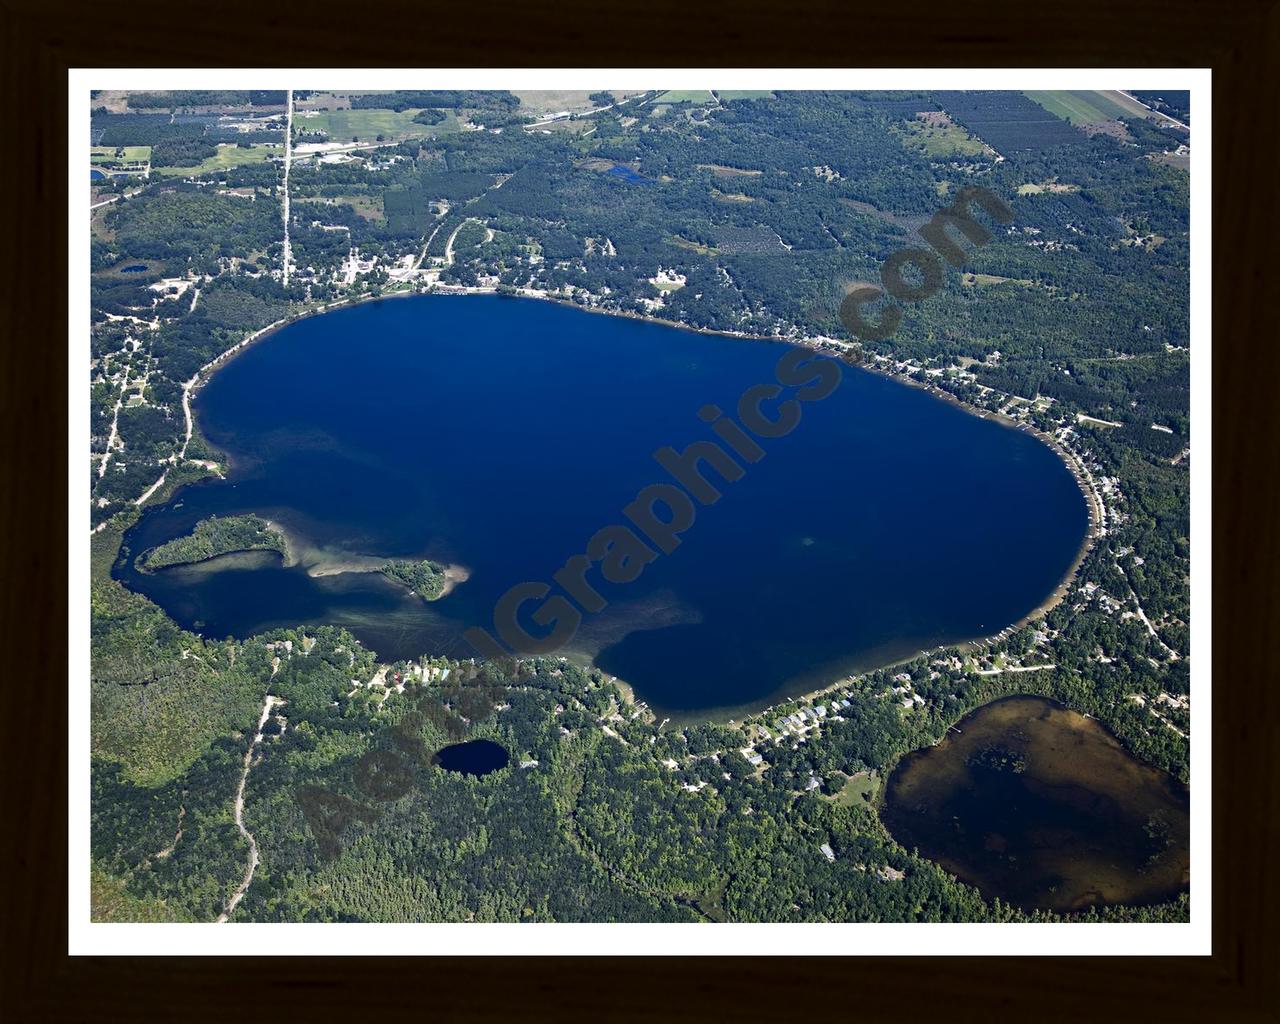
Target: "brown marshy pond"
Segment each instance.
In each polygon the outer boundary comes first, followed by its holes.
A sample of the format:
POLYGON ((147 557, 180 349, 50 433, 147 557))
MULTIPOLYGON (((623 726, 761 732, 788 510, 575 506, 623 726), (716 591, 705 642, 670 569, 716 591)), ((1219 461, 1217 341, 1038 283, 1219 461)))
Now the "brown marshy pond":
POLYGON ((980 889, 986 897, 1023 907, 1068 911, 1109 904, 1152 904, 1173 898, 1189 883, 1189 791, 1169 774, 1139 762, 1101 724, 1042 697, 1014 696, 985 705, 961 720, 939 744, 907 755, 889 778, 882 817, 895 839, 980 889))

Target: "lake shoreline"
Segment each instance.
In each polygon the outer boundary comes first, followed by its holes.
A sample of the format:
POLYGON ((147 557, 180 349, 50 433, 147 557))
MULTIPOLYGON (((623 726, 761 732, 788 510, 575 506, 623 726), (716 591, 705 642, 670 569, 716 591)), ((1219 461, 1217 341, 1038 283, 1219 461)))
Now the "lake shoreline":
MULTIPOLYGON (((843 675, 813 690, 770 696, 771 704, 757 708, 754 704, 714 709, 699 714, 699 720, 725 720, 725 713, 740 716, 758 713, 781 702, 818 697, 860 675, 948 648, 980 650, 1012 631, 1044 616, 1066 597, 1082 563, 1101 534, 1102 511, 1086 471, 1074 454, 1050 435, 971 404, 946 391, 885 367, 841 359, 845 363, 926 393, 981 419, 989 419, 1008 429, 1031 433, 1051 450, 1071 473, 1085 501, 1089 522, 1079 548, 1064 575, 1042 601, 998 633, 930 646, 850 675, 843 675)), ((562 297, 533 293, 510 294, 490 287, 436 286, 429 290, 416 289, 347 298, 303 311, 258 329, 202 367, 189 387, 189 395, 197 392, 240 353, 281 330, 311 318, 381 300, 436 295, 493 295, 498 297, 536 299, 572 309, 683 330, 692 333, 805 348, 837 360, 853 346, 825 336, 790 338, 698 327, 652 315, 582 306, 562 297)), ((355 555, 306 567, 309 575, 316 577, 349 572, 374 572, 385 559, 355 555)), ((442 598, 464 582, 469 574, 465 566, 450 566, 442 598)), ((285 558, 301 562, 300 548, 278 524, 271 524, 284 533, 291 553, 285 558)), ((230 453, 220 451, 225 466, 232 467, 230 453)), ((636 698, 630 685, 619 679, 632 701, 636 698)), ((192 408, 193 431, 196 413, 192 408)))
MULTIPOLYGON (((1057 455, 1074 478, 1085 500, 1088 522, 1084 536, 1073 560, 1055 588, 1027 614, 998 633, 962 642, 981 647, 1047 614, 1065 598, 1080 567, 1096 542, 1104 533, 1104 509, 1100 498, 1092 487, 1091 476, 1076 455, 1059 442, 1057 438, 998 413, 979 408, 940 388, 882 368, 863 364, 860 368, 926 392, 936 399, 958 407, 979 418, 993 421, 1008 429, 1016 430, 1033 436, 1057 455)), ((937 648, 919 652, 924 654, 937 648)), ((963 646, 959 643, 945 646, 963 646)))

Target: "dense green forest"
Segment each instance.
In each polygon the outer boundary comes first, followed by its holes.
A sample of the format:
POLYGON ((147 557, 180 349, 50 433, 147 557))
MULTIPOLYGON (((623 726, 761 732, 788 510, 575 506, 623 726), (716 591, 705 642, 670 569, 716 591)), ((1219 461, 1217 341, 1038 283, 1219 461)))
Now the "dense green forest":
POLYGON ((442 594, 446 581, 445 568, 429 560, 414 561, 406 560, 394 560, 382 566, 380 570, 387 577, 408 587, 419 596, 428 601, 433 600, 442 594))
MULTIPOLYGON (((342 95, 341 112, 389 133, 377 147, 295 159, 289 176, 291 274, 283 280, 283 167, 274 155, 181 180, 139 174, 96 181, 92 228, 91 522, 94 528, 92 671, 94 908, 100 919, 214 920, 243 873, 248 846, 232 820, 232 801, 263 700, 277 699, 246 787, 245 818, 262 858, 235 920, 357 921, 464 920, 1023 920, 1023 912, 986 899, 888 836, 871 801, 837 800, 844 778, 888 771, 906 752, 937 740, 965 712, 1009 692, 1037 692, 1100 718, 1136 755, 1188 780, 1190 738, 1190 508, 1189 171, 1167 157, 1190 136, 1134 117, 1123 136, 1081 132, 1020 93, 776 93, 751 99, 590 96, 601 109, 544 125, 510 92, 439 91, 342 95), (345 632, 324 626, 216 642, 182 630, 156 607, 111 579, 109 570, 143 493, 159 501, 221 458, 196 432, 181 463, 184 395, 206 365, 259 329, 330 304, 416 290, 484 288, 744 335, 850 345, 840 305, 853 285, 880 280, 881 266, 965 186, 991 189, 1015 214, 982 247, 968 247, 932 299, 906 304, 892 338, 861 342, 869 365, 922 382, 1045 433, 1080 465, 1106 516, 1066 598, 1047 615, 981 651, 982 665, 1051 660, 1054 671, 982 675, 967 651, 933 652, 851 682, 848 710, 805 741, 769 745, 763 768, 746 760, 744 724, 660 725, 597 671, 552 659, 499 667, 435 658, 387 666, 345 632), (429 759, 440 746, 467 736, 495 739, 511 753, 511 765, 482 779, 444 772, 429 759), (919 702, 893 699, 904 672, 919 702), (660 271, 683 284, 656 288, 660 271)), ((193 166, 227 141, 284 142, 283 94, 247 91, 131 94, 128 113, 94 110, 91 143, 151 147, 153 166, 193 166)), ((253 516, 201 522, 192 534, 143 555, 149 569, 284 542, 253 516)), ((440 565, 394 560, 381 570, 429 600, 445 583, 440 565)), ((1080 919, 1186 920, 1186 899, 1159 907, 1088 911, 1080 919)), ((1182 94, 1147 98, 1184 121, 1182 94)), ((294 145, 321 138, 296 116, 294 145)))
POLYGON ((138 561, 139 568, 153 570, 176 565, 198 562, 233 552, 260 550, 273 550, 285 554, 288 548, 281 533, 266 521, 255 515, 247 514, 223 517, 213 516, 198 523, 190 534, 167 542, 146 552, 138 561))
MULTIPOLYGON (((797 784, 814 768, 851 774, 866 767, 885 769, 908 749, 938 737, 956 709, 908 713, 889 698, 889 676, 870 677, 856 695, 848 720, 820 739, 770 752, 771 770, 762 777, 736 751, 743 734, 725 726, 660 727, 600 674, 557 659, 521 663, 508 671, 436 659, 398 664, 379 678, 367 653, 342 629, 280 631, 236 645, 238 663, 252 662, 281 705, 246 791, 246 825, 255 836, 263 859, 237 919, 274 921, 655 920, 1053 920, 990 901, 890 839, 870 806, 846 805, 797 784), (449 773, 432 764, 431 752, 462 737, 494 739, 513 753, 510 766, 483 778, 449 773)), ((94 862, 138 901, 197 919, 212 919, 239 878, 246 847, 229 821, 228 803, 259 693, 240 718, 238 734, 215 740, 198 757, 184 751, 160 784, 140 785, 131 753, 94 759, 94 862)), ((1085 912, 1080 919, 1178 920, 1186 913, 1180 901, 1162 907, 1085 912)), ((973 687, 957 706, 973 707, 998 691, 973 687)))

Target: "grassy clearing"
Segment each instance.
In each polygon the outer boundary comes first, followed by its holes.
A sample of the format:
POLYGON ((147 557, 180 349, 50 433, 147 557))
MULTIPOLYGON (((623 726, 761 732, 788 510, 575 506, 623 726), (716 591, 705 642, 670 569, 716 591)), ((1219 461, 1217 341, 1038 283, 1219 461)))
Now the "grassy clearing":
MULTIPOLYGON (((869 203, 842 197, 839 202, 864 215, 874 217, 882 222, 912 231, 927 222, 928 218, 921 215, 904 215, 900 216, 886 210, 881 210, 869 203)), ((940 196, 946 195, 948 190, 940 190, 934 187, 940 196)))
POLYGON ((514 90, 513 92, 520 100, 519 113, 532 115, 537 119, 567 111, 571 113, 579 113, 596 108, 597 104, 589 99, 590 95, 598 91, 609 91, 618 102, 644 93, 639 90, 532 90, 526 91, 514 90))
POLYGON ((457 120, 452 114, 447 114, 445 121, 433 126, 415 122, 414 118, 421 108, 398 111, 379 109, 350 109, 311 113, 294 121, 295 128, 308 131, 324 131, 332 142, 349 142, 356 138, 361 142, 374 142, 380 134, 388 140, 441 135, 459 130, 457 120))
POLYGON ((146 164, 151 158, 151 146, 99 147, 91 147, 91 163, 96 164, 117 162, 124 164, 146 164))
POLYGON ((1025 95, 1051 113, 1078 127, 1092 127, 1116 120, 1120 116, 1133 113, 1120 107, 1099 92, 1093 91, 1060 91, 1027 91, 1025 95))
POLYGON ((595 104, 588 99, 589 95, 596 90, 531 90, 527 91, 513 91, 520 101, 519 113, 533 115, 536 119, 564 112, 580 112, 594 108, 595 104))
POLYGON ((993 286, 1005 284, 1014 284, 1024 287, 1030 287, 1035 283, 1029 279, 1018 279, 987 274, 967 273, 962 273, 962 282, 965 287, 978 287, 993 286))
POLYGON ((859 772, 849 778, 839 792, 832 799, 833 803, 842 806, 867 806, 873 803, 879 790, 881 780, 877 774, 870 772, 859 772))
POLYGON ((540 123, 533 130, 537 132, 556 133, 579 136, 595 128, 595 124, 589 119, 571 120, 567 118, 555 121, 540 123))
POLYGON ((744 169, 714 164, 698 164, 695 169, 710 171, 718 177, 731 177, 738 176, 751 177, 763 175, 763 170, 744 169))
POLYGON ((764 90, 716 90, 715 93, 721 100, 726 102, 741 99, 772 99, 774 94, 770 91, 764 90))
POLYGON ((1164 153, 1162 154, 1148 154, 1148 158, 1158 163, 1184 170, 1189 170, 1190 164, 1190 155, 1179 155, 1172 153, 1164 153))
POLYGON ((110 207, 104 206, 91 211, 91 231, 94 238, 107 242, 114 241, 115 233, 107 224, 107 212, 110 207))
POLYGON ((385 217, 381 197, 365 195, 343 195, 330 197, 330 201, 334 204, 349 204, 362 219, 372 222, 385 222, 385 217))
POLYGON ((1152 118, 1162 121, 1166 120, 1165 116, 1151 110, 1140 102, 1125 95, 1117 90, 1104 90, 1096 94, 1109 102, 1127 114, 1139 117, 1152 118))
POLYGON ((101 107, 112 113, 124 113, 130 110, 127 102, 128 90, 98 90, 93 99, 93 104, 95 108, 101 107))
POLYGON ((1078 192, 1080 188, 1077 184, 1061 183, 1052 180, 1040 183, 1028 183, 1018 186, 1017 191, 1018 195, 1029 195, 1047 193, 1065 193, 1078 192))
POLYGON ((219 144, 217 154, 206 159, 197 165, 185 167, 153 167, 152 173, 161 177, 185 177, 198 176, 245 165, 264 162, 274 157, 283 157, 283 146, 276 144, 254 144, 248 149, 233 143, 219 144))
POLYGON ((897 129, 908 144, 922 151, 929 157, 978 156, 988 152, 988 147, 950 119, 946 114, 938 113, 920 114, 913 120, 902 123, 897 129))
POLYGON ((299 111, 308 111, 325 109, 330 110, 351 109, 350 93, 321 92, 313 93, 305 100, 300 100, 295 97, 295 118, 299 111))
POLYGON ((680 236, 671 236, 667 241, 675 246, 695 252, 701 255, 719 255, 719 250, 684 238, 680 236))
POLYGON ((709 90, 671 90, 663 93, 657 98, 658 102, 671 104, 685 102, 700 103, 713 101, 713 96, 709 90))

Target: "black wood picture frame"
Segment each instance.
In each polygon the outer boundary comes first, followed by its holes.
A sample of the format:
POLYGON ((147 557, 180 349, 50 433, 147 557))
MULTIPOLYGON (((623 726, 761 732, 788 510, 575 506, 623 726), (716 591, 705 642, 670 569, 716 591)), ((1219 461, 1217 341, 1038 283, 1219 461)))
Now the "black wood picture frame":
POLYGON ((2 925, 6 942, 0 1012, 13 1021, 125 1021, 303 1014, 321 1019, 407 1014, 429 1019, 505 1020, 546 1015, 560 1019, 783 1020, 815 1013, 846 1019, 1280 1020, 1276 869, 1280 810, 1274 649, 1278 452, 1274 415, 1277 372, 1271 261, 1276 260, 1276 147, 1280 4, 1250 0, 1119 4, 1087 0, 1068 5, 918 3, 897 5, 816 3, 656 4, 624 9, 568 0, 544 7, 498 1, 448 10, 396 0, 359 8, 333 3, 274 6, 173 4, 71 5, 62 0, 6 0, 0 7, 3 199, 10 238, 0 285, 7 324, 0 404, 5 471, 3 568, 6 687, 2 925), (67 699, 86 690, 67 676, 67 259, 66 150, 67 68, 98 66, 965 67, 1181 66, 1213 68, 1213 521, 1213 955, 1193 958, 919 958, 905 945, 891 958, 501 959, 425 958, 327 959, 292 957, 286 941, 268 958, 74 958, 67 956, 67 699))

